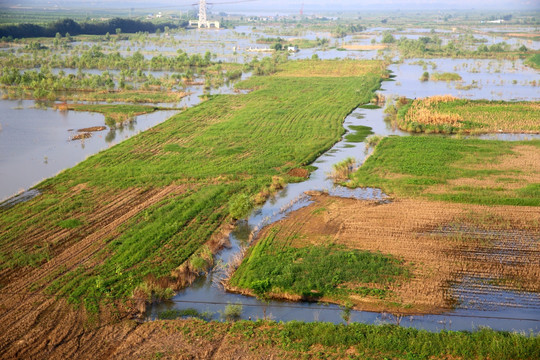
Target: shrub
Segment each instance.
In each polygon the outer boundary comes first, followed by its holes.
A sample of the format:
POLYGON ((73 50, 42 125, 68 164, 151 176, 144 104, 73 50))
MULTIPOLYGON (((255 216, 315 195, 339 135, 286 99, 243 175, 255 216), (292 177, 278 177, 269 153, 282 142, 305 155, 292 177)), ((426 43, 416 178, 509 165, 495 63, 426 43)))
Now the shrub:
POLYGON ((240 319, 241 315, 242 315, 243 307, 241 304, 231 304, 229 303, 225 308, 222 314, 222 316, 225 320, 230 321, 234 321, 240 319))
POLYGON ((247 194, 239 194, 234 196, 229 203, 229 212, 231 216, 235 219, 240 219, 248 215, 252 207, 252 202, 250 198, 247 194))

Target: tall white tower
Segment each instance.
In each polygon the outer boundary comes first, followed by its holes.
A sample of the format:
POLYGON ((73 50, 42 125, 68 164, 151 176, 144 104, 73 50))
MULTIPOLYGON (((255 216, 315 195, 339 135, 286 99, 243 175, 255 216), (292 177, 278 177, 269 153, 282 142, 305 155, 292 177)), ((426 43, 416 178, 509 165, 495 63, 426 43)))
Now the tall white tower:
POLYGON ((198 27, 200 28, 204 27, 207 28, 208 26, 207 17, 207 13, 206 0, 200 0, 199 7, 199 18, 198 27))

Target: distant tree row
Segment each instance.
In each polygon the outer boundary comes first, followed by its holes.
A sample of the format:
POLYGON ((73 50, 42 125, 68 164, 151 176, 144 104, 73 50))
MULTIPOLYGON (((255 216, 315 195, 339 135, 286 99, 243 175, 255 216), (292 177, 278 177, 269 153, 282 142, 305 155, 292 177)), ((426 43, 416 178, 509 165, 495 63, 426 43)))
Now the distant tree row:
POLYGON ((71 19, 59 20, 44 26, 33 24, 6 25, 0 27, 0 37, 11 38, 48 37, 54 37, 58 33, 65 36, 66 33, 73 35, 87 34, 90 35, 104 35, 108 33, 119 33, 154 32, 158 30, 163 31, 165 27, 174 28, 183 27, 187 26, 187 23, 178 24, 168 23, 154 24, 154 23, 128 19, 116 18, 104 22, 96 23, 78 23, 71 19))

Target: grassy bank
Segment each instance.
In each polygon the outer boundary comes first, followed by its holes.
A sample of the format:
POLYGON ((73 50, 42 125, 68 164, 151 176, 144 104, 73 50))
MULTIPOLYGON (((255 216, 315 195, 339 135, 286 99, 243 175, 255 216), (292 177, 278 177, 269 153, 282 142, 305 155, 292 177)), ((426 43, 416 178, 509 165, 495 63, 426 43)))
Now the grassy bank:
POLYGON ((397 114, 397 123, 400 128, 411 132, 442 133, 487 133, 498 132, 521 133, 540 133, 540 102, 512 102, 477 100, 467 100, 455 98, 451 96, 435 96, 428 98, 415 100, 408 106, 403 107, 397 114))
POLYGON ((406 197, 421 197, 436 200, 480 204, 540 206, 540 171, 538 159, 540 151, 540 141, 506 142, 421 136, 423 137, 386 137, 377 147, 374 153, 356 173, 352 175, 352 180, 349 186, 362 186, 382 188, 386 193, 406 197))
MULTIPOLYGON (((197 358, 205 358, 205 350, 221 355, 233 354, 242 358, 319 359, 504 359, 534 359, 539 357, 540 337, 482 329, 474 332, 444 331, 437 333, 400 327, 393 325, 370 325, 364 324, 336 325, 328 323, 305 323, 299 322, 279 323, 268 321, 225 323, 208 323, 198 320, 176 320, 147 323, 137 328, 134 335, 139 339, 144 336, 145 344, 137 349, 139 357, 146 358, 168 355, 172 357, 185 356, 186 352, 197 358), (174 342, 194 345, 180 348, 171 346, 174 342)), ((129 354, 129 344, 114 354, 120 357, 129 354)))
POLYGON ((276 177, 288 178, 286 174, 291 169, 307 165, 339 139, 344 131, 342 123, 347 114, 360 104, 368 102, 379 85, 382 69, 380 63, 344 62, 350 72, 339 78, 322 76, 341 63, 333 62, 304 62, 312 71, 309 77, 298 74, 298 66, 294 63, 283 65, 276 77, 254 77, 241 86, 257 90, 243 96, 218 96, 110 149, 102 152, 38 185, 41 195, 28 202, 0 212, 0 253, 4 259, 18 252, 32 259, 36 249, 46 248, 47 254, 44 260, 28 269, 28 277, 15 266, 2 265, 2 280, 8 287, 14 282, 29 289, 68 297, 73 304, 83 302, 94 310, 102 298, 111 300, 133 296, 134 291, 147 297, 171 295, 170 289, 182 285, 181 265, 213 237, 217 237, 238 211, 244 212, 251 207, 256 194, 269 190, 276 177))
POLYGON ((251 293, 262 298, 270 297, 300 299, 324 299, 340 303, 354 303, 354 297, 370 296, 383 299, 387 294, 386 285, 408 276, 407 268, 391 256, 348 248, 333 244, 329 238, 327 244, 313 244, 311 240, 304 244, 303 237, 298 235, 286 236, 280 233, 279 227, 274 227, 251 248, 245 260, 237 270, 230 281, 231 286, 246 289, 251 293))

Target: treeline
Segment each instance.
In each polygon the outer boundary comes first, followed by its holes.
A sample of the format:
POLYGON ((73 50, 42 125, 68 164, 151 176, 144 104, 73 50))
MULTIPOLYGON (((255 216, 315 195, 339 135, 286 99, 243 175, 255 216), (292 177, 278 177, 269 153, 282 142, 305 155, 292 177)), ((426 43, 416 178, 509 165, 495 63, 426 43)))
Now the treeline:
POLYGON ((177 50, 177 56, 165 56, 161 54, 149 59, 145 58, 141 52, 137 51, 130 56, 123 56, 117 51, 108 53, 102 47, 95 45, 85 51, 70 54, 64 56, 60 56, 53 54, 47 49, 43 49, 39 43, 35 42, 31 42, 27 47, 32 50, 32 53, 23 55, 15 54, 10 54, 3 56, 0 63, 3 67, 28 68, 41 67, 44 63, 53 68, 91 69, 112 70, 128 70, 126 69, 143 70, 184 71, 188 68, 198 68, 211 66, 212 62, 211 59, 213 55, 208 51, 204 55, 196 54, 190 55, 181 50, 177 50))
POLYGON ((10 25, 0 26, 0 37, 9 38, 50 37, 54 37, 58 33, 64 36, 67 34, 74 35, 86 34, 89 35, 105 35, 108 33, 115 33, 122 32, 126 33, 147 32, 154 32, 157 30, 163 31, 165 27, 171 28, 186 27, 188 22, 182 22, 181 24, 165 23, 156 24, 137 20, 115 18, 104 22, 94 23, 79 23, 71 19, 60 20, 46 25, 26 24, 10 25))
POLYGON ((390 44, 395 43, 402 57, 406 58, 423 57, 430 56, 434 57, 438 56, 449 57, 479 57, 483 58, 490 57, 511 56, 515 57, 520 54, 527 54, 530 50, 524 45, 514 48, 509 44, 505 42, 496 43, 489 46, 485 44, 475 45, 484 41, 472 37, 461 37, 456 41, 451 41, 444 45, 441 39, 437 35, 420 37, 416 40, 403 37, 396 39, 390 32, 385 32, 383 35, 382 43, 390 44))

